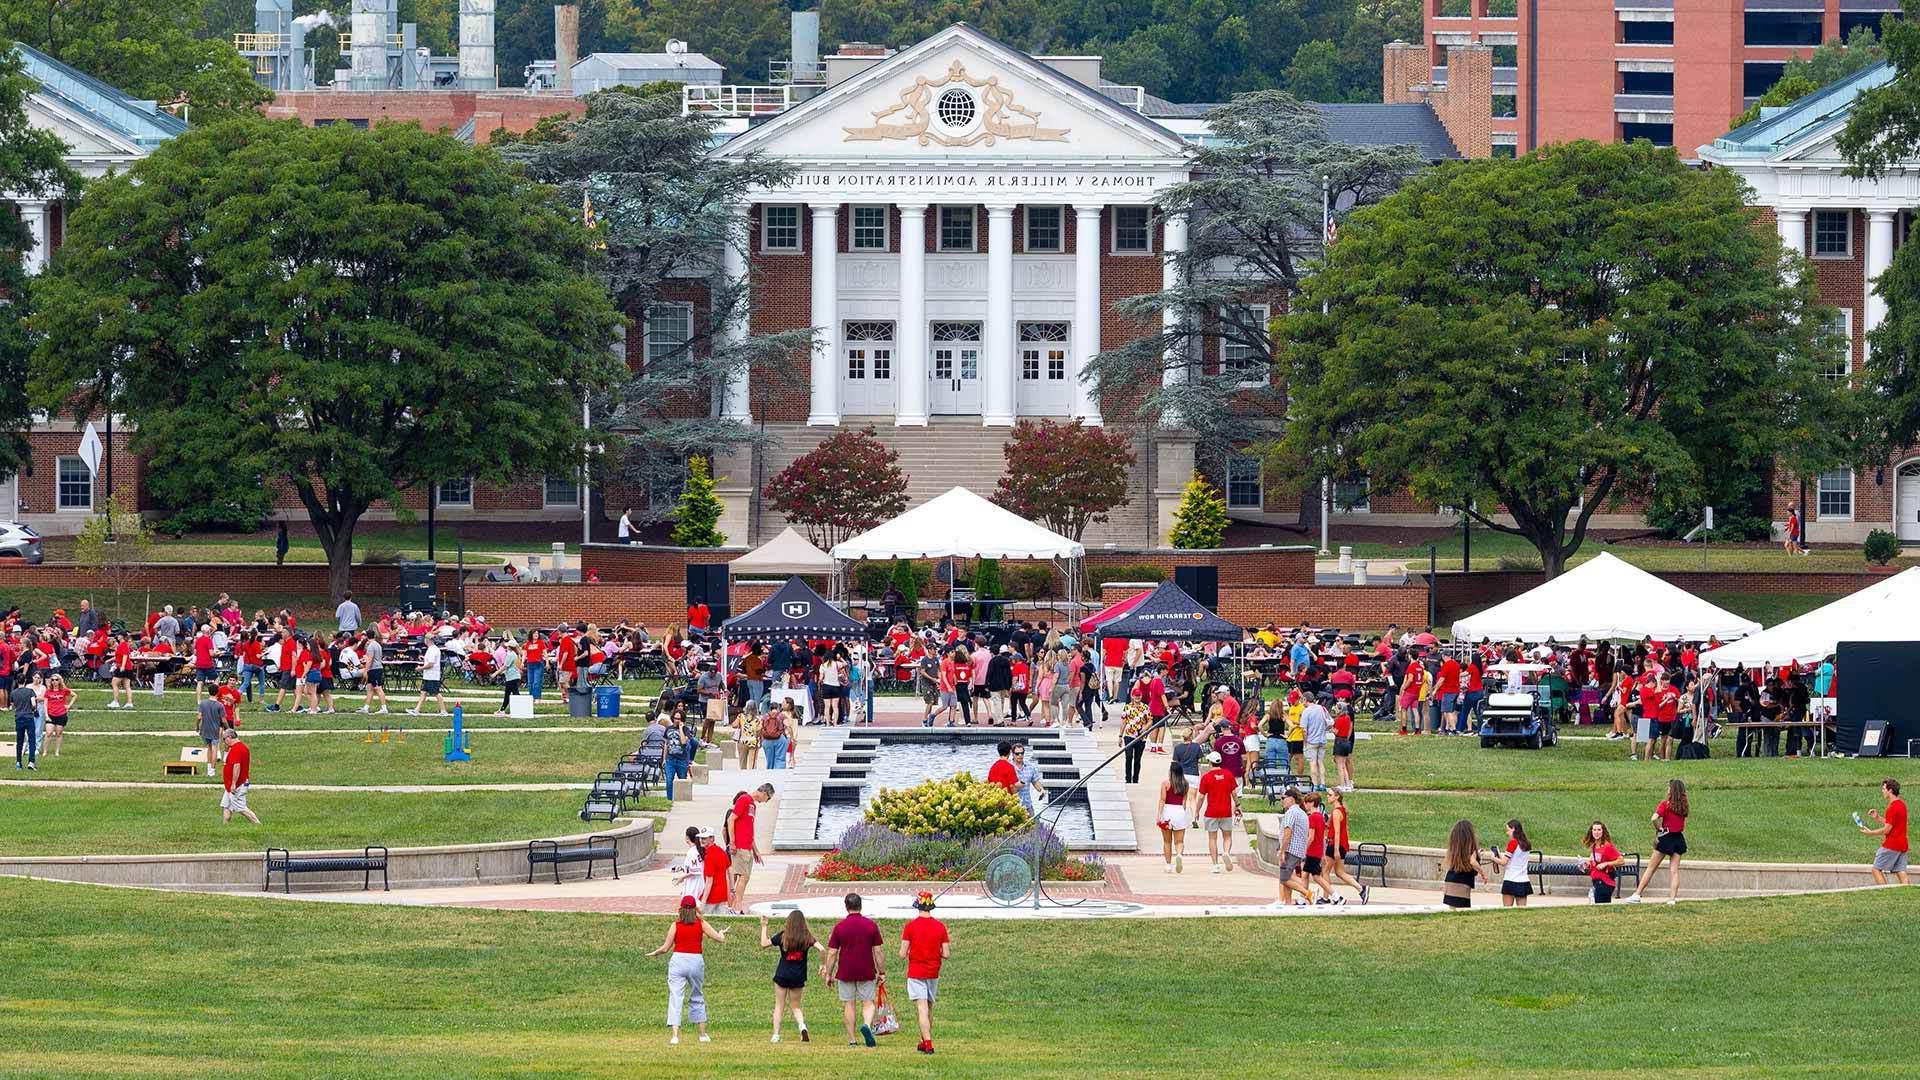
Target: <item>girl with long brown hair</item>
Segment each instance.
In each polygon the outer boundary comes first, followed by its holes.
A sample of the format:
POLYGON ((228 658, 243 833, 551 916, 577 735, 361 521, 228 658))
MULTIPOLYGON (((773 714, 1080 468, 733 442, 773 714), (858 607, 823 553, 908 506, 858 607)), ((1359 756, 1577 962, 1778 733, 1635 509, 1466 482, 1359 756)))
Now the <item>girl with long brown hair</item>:
POLYGON ((1652 860, 1635 893, 1626 900, 1630 903, 1640 903, 1645 888, 1664 861, 1669 864, 1669 904, 1676 902, 1680 882, 1681 856, 1688 850, 1684 830, 1689 811, 1688 795, 1683 780, 1670 779, 1666 797, 1656 808, 1651 820, 1656 830, 1655 851, 1652 860))
POLYGON ((1451 908, 1470 908, 1473 888, 1485 875, 1480 863, 1477 839, 1471 822, 1463 819, 1456 822, 1450 832, 1444 864, 1443 904, 1451 908))
POLYGON ((791 1009, 802 1042, 811 1041, 800 1003, 806 984, 811 950, 823 947, 813 934, 803 913, 797 909, 788 912, 782 930, 768 935, 768 916, 760 916, 761 948, 775 948, 779 955, 773 979, 775 990, 772 1042, 780 1042, 784 1010, 791 1009))
POLYGON ((1594 904, 1610 904, 1618 884, 1614 873, 1626 860, 1614 843, 1604 821, 1594 820, 1589 826, 1582 843, 1590 853, 1585 863, 1592 884, 1590 896, 1594 904))

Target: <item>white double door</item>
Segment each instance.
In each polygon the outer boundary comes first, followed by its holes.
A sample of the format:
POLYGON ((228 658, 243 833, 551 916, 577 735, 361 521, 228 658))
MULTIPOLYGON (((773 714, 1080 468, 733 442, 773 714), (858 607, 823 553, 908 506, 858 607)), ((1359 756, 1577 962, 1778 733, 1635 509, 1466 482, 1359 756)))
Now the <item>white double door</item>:
POLYGON ((1071 414, 1072 398, 1070 347, 1070 323, 1055 321, 1029 321, 1019 323, 1017 350, 1017 409, 1021 416, 1065 416, 1071 414))
MULTIPOLYGON (((928 326, 928 409, 935 415, 979 416, 983 409, 984 348, 981 323, 973 321, 935 321, 928 326)), ((844 323, 841 368, 841 411, 856 416, 890 415, 896 410, 898 370, 895 323, 883 321, 861 321, 844 323)), ((1019 324, 1016 364, 1018 414, 1025 416, 1066 416, 1072 411, 1070 328, 1066 322, 1035 321, 1019 324)))
POLYGON ((929 411, 936 415, 980 415, 983 405, 981 376, 984 352, 981 323, 970 321, 936 321, 929 327, 928 401, 929 411))
POLYGON ((892 416, 896 406, 896 363, 895 324, 887 321, 859 321, 844 323, 841 374, 841 410, 843 414, 858 416, 892 416))
POLYGON ((1920 542, 1920 460, 1914 460, 1900 466, 1896 474, 1896 503, 1897 509, 1896 534, 1901 541, 1920 542))

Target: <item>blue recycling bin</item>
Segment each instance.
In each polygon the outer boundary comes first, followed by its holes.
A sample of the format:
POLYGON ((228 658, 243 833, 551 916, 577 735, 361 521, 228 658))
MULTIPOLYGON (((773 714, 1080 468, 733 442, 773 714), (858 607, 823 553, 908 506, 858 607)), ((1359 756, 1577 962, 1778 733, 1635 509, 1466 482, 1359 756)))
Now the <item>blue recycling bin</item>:
POLYGON ((599 718, 617 718, 621 716, 621 688, 617 685, 603 685, 595 688, 595 715, 599 718))

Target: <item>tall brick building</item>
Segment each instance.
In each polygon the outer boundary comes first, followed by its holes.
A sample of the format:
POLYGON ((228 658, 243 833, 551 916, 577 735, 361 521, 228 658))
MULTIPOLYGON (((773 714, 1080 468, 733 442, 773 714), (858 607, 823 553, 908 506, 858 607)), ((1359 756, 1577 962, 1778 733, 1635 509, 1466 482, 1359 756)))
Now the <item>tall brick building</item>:
POLYGON ((1680 148, 1683 156, 1712 139, 1779 77, 1786 62, 1860 26, 1877 28, 1883 16, 1900 11, 1900 0, 1425 0, 1423 77, 1401 81, 1401 86, 1428 85, 1453 93, 1489 94, 1493 104, 1489 143, 1497 155, 1522 153, 1544 144, 1582 139, 1610 142, 1640 138, 1680 148), (1483 84, 1475 71, 1465 81, 1450 54, 1464 47, 1484 47, 1491 53, 1490 74, 1483 84))

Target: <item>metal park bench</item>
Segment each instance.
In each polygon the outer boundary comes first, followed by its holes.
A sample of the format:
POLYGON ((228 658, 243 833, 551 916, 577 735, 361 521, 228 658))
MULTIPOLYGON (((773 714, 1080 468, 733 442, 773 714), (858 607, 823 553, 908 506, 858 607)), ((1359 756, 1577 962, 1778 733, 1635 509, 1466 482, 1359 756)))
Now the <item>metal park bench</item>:
POLYGON ((266 876, 263 891, 270 891, 272 875, 277 872, 282 874, 284 891, 290 893, 291 875, 299 873, 346 871, 362 871, 364 875, 363 891, 370 889, 370 876, 375 869, 383 874, 383 890, 390 891, 390 882, 388 876, 388 849, 382 846, 368 846, 358 855, 294 856, 285 848, 268 848, 266 854, 266 876))
POLYGON ((559 864, 581 862, 587 863, 587 878, 592 879, 592 864, 596 861, 607 861, 613 865, 614 879, 619 880, 616 843, 611 836, 596 834, 588 838, 586 843, 563 847, 558 840, 532 840, 528 846, 528 884, 532 883, 535 866, 543 863, 553 865, 554 883, 560 883, 559 864))

